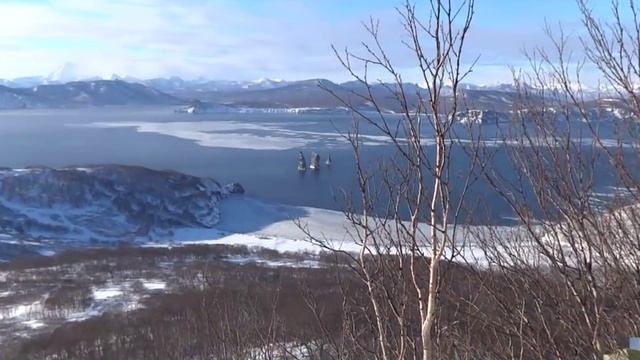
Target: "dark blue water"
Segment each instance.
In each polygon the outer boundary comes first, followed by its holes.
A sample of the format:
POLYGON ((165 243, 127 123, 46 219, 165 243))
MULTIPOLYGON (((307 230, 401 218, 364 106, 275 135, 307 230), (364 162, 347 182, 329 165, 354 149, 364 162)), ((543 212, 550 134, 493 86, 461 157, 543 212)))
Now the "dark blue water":
MULTIPOLYGON (((281 203, 341 210, 344 204, 340 193, 355 190, 354 157, 351 147, 337 135, 352 129, 353 119, 350 115, 242 114, 218 114, 198 115, 174 114, 171 108, 101 108, 76 110, 28 110, 0 112, 0 166, 15 167, 41 165, 54 167, 109 163, 140 165, 158 169, 170 169, 194 175, 212 177, 222 183, 240 182, 251 196, 281 203), (188 123, 190 128, 195 123, 225 126, 215 131, 204 127, 197 131, 203 137, 212 132, 222 136, 250 135, 255 137, 243 142, 239 148, 215 146, 215 142, 202 146, 188 136, 153 132, 138 132, 134 126, 118 126, 130 122, 167 124, 188 123), (299 173, 296 169, 298 151, 303 151, 308 159, 312 150, 318 152, 323 159, 330 155, 333 161, 331 167, 324 166, 317 172, 299 173), (274 149, 264 149, 263 138, 275 135, 274 149), (259 143, 256 149, 251 149, 252 142, 259 143)), ((479 181, 469 190, 470 208, 466 211, 471 215, 483 214, 483 221, 494 219, 497 223, 511 216, 508 207, 487 183, 479 181)), ((370 138, 363 150, 363 156, 372 172, 378 162, 393 153, 393 149, 376 138, 370 138)), ((464 149, 458 145, 452 156, 452 171, 462 177, 468 162, 464 149)), ((509 177, 511 163, 505 151, 496 151, 491 162, 509 177)), ((489 125, 482 128, 483 136, 488 139, 512 130, 489 125)), ((597 186, 604 191, 615 183, 615 178, 608 179, 604 170, 597 186)), ((601 130, 605 138, 614 138, 618 131, 614 126, 604 126, 601 130)), ((362 132, 367 135, 380 135, 372 126, 363 125, 362 132)))

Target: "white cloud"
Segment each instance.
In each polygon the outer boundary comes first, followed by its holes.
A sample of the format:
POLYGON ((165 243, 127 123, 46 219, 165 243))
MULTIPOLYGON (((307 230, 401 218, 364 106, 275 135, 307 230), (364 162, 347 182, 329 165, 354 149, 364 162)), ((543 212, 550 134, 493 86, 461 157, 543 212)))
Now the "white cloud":
POLYGON ((288 77, 297 75, 289 70, 305 63, 307 73, 337 70, 329 51, 330 36, 324 27, 328 24, 314 24, 306 19, 294 20, 289 24, 241 11, 223 2, 211 2, 119 1, 67 1, 55 1, 52 5, 0 3, 0 46, 3 56, 0 60, 0 78, 49 72, 59 64, 71 61, 104 76, 114 72, 144 77, 165 75, 170 72, 185 76, 195 76, 253 78, 265 75, 288 77))
MULTIPOLYGON (((233 79, 254 79, 265 77, 292 79, 322 77, 343 80, 348 76, 339 65, 330 49, 330 45, 357 47, 362 39, 367 39, 360 22, 371 14, 380 18, 384 43, 389 45, 389 52, 401 69, 410 69, 415 63, 401 42, 404 36, 392 2, 386 11, 370 14, 366 11, 338 18, 326 13, 321 14, 299 2, 288 0, 255 4, 269 7, 268 11, 248 9, 246 3, 217 0, 210 1, 188 0, 53 0, 47 3, 21 2, 0 2, 0 78, 7 78, 48 73, 67 61, 79 64, 83 73, 107 77, 114 73, 145 78, 171 75, 233 79)), ((521 33, 497 42, 480 28, 476 46, 469 47, 473 53, 483 53, 482 61, 493 64, 491 78, 503 72, 496 68, 496 57, 504 60, 507 75, 506 63, 518 55, 521 33)), ((538 29, 531 29, 524 36, 533 38, 538 29)), ((416 72, 407 70, 409 78, 416 72)))

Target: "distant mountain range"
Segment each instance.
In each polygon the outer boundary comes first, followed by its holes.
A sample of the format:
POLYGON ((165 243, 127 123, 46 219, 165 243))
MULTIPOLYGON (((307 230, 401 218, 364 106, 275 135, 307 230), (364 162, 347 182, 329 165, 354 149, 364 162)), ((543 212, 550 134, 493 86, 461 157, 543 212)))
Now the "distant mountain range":
POLYGON ((107 78, 102 78, 95 76, 84 76, 78 65, 71 63, 66 63, 59 68, 45 76, 33 76, 21 77, 10 80, 6 79, 0 79, 0 86, 15 88, 30 88, 41 85, 59 85, 71 82, 106 80, 119 80, 131 83, 139 83, 153 88, 157 90, 169 93, 184 91, 194 91, 198 92, 211 91, 227 91, 261 89, 268 89, 286 85, 288 82, 282 80, 264 79, 260 79, 256 81, 242 81, 210 80, 202 78, 191 80, 184 80, 178 77, 146 79, 146 80, 128 76, 121 76, 114 74, 107 78))
POLYGON ((93 81, 75 81, 64 84, 48 85, 38 85, 31 88, 12 88, 0 85, 0 109, 41 108, 62 108, 92 106, 129 105, 183 105, 185 101, 141 84, 131 83, 119 80, 97 80, 93 81))
MULTIPOLYGON (((363 84, 356 82, 337 84, 325 79, 314 79, 290 82, 264 79, 255 82, 233 81, 184 80, 176 77, 145 80, 139 80, 114 76, 111 80, 87 80, 58 83, 52 79, 64 79, 66 75, 62 72, 47 78, 34 85, 35 78, 0 82, 0 100, 0 109, 41 108, 62 108, 92 106, 131 105, 186 105, 198 102, 205 104, 209 107, 270 109, 322 108, 333 109, 345 107, 343 100, 355 107, 364 110, 374 110, 373 104, 357 94, 363 94, 369 91, 363 84), (15 85, 24 81, 33 83, 28 87, 15 85)), ((465 90, 467 100, 472 106, 500 110, 512 104, 516 96, 515 92, 505 92, 487 88, 480 90, 465 90)), ((401 110, 397 101, 386 84, 376 84, 369 89, 383 111, 397 112, 401 110)), ((410 107, 416 105, 419 92, 426 97, 426 91, 413 84, 404 84, 410 107)))
MULTIPOLYGON (((177 77, 149 79, 145 80, 114 75, 108 80, 80 77, 74 64, 67 64, 47 76, 0 80, 0 109, 45 108, 61 108, 128 105, 135 106, 182 106, 176 111, 189 113, 243 111, 290 112, 344 111, 346 104, 361 111, 378 110, 391 113, 403 110, 395 94, 398 90, 394 84, 377 83, 368 87, 360 82, 352 81, 338 84, 326 79, 313 79, 297 81, 262 79, 255 81, 236 81, 199 79, 187 80, 177 77), (376 104, 371 103, 367 98, 370 94, 376 100, 376 104)), ((480 111, 503 113, 510 112, 520 96, 512 84, 485 85, 460 84, 458 100, 460 107, 480 111)), ((419 98, 428 96, 427 91, 416 84, 406 83, 403 88, 408 108, 415 108, 419 102, 419 98)), ((476 113, 468 119, 505 118, 495 114, 478 117, 476 113)), ((453 100, 451 89, 444 89, 444 101, 449 102, 453 100)), ((620 101, 614 101, 611 108, 624 108, 620 101)))
POLYGON ((40 85, 63 84, 69 82, 77 81, 102 80, 100 77, 87 77, 80 75, 80 73, 77 65, 72 63, 66 63, 46 76, 34 76, 22 77, 11 80, 0 79, 0 85, 13 88, 31 88, 40 85))

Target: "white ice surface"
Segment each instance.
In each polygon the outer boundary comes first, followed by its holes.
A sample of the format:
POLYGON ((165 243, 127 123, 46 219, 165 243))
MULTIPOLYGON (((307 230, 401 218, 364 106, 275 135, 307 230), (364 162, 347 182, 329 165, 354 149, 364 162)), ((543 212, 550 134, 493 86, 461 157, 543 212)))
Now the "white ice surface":
MULTIPOLYGON (((287 128, 285 123, 249 123, 238 121, 198 121, 196 122, 99 122, 88 124, 71 124, 67 126, 102 128, 113 128, 130 127, 141 133, 153 133, 176 137, 182 139, 195 141, 199 145, 207 147, 215 147, 260 150, 285 150, 299 148, 315 143, 322 142, 336 143, 347 145, 347 141, 339 134, 335 132, 318 132, 287 128)), ((360 139, 368 145, 381 145, 390 143, 387 137, 360 134, 360 139)))
POLYGON ((359 249, 350 236, 349 231, 350 227, 342 212, 306 207, 287 206, 280 204, 266 202, 243 196, 232 196, 219 203, 221 218, 215 229, 199 228, 182 228, 174 229, 170 235, 164 238, 157 237, 158 242, 149 246, 167 246, 183 244, 217 244, 240 245, 251 247, 261 247, 276 250, 282 252, 318 252, 322 249, 311 242, 305 234, 296 224, 293 220, 297 220, 311 231, 315 237, 321 238, 331 242, 332 246, 347 251, 355 251, 359 249))
MULTIPOLYGON (((314 144, 321 143, 327 146, 348 146, 348 142, 343 135, 336 132, 326 132, 310 131, 288 126, 288 123, 268 122, 250 122, 222 120, 220 121, 148 122, 96 122, 88 124, 66 124, 71 127, 112 128, 132 128, 141 133, 152 133, 170 136, 196 142, 199 146, 259 150, 287 150, 305 147, 314 144)), ((545 146, 550 143, 556 146, 563 146, 565 138, 561 138, 559 142, 550 138, 546 139, 537 137, 531 137, 530 142, 499 138, 491 139, 484 139, 480 142, 486 147, 515 146, 545 146)), ((391 144, 390 139, 385 135, 359 134, 359 139, 363 145, 374 146, 391 144)), ((602 145, 606 147, 630 147, 630 143, 620 143, 615 139, 600 139, 602 145)), ((571 142, 577 145, 588 146, 593 145, 593 139, 585 135, 584 138, 571 138, 571 142)), ((422 140, 423 145, 432 145, 436 143, 433 137, 425 134, 422 140)), ((469 139, 457 139, 452 141, 460 145, 471 144, 477 141, 469 139)))
MULTIPOLYGON (((306 207, 290 206, 267 202, 243 196, 233 196, 219 203, 221 218, 215 229, 191 228, 174 229, 169 237, 156 239, 156 242, 146 246, 170 246, 200 244, 242 245, 249 247, 260 247, 283 252, 297 252, 318 253, 326 249, 316 244, 319 239, 329 248, 350 252, 358 252, 362 246, 357 242, 358 236, 357 232, 342 212, 306 207), (310 241, 308 234, 312 235, 316 241, 310 241), (301 230, 300 225, 307 231, 301 230)), ((466 242, 457 249, 460 253, 458 261, 480 264, 485 262, 484 253, 470 242, 466 242)), ((461 244, 463 239, 469 236, 470 232, 482 231, 483 227, 460 226, 456 234, 456 241, 461 244)), ((496 227, 493 231, 502 231, 506 237, 509 231, 517 231, 512 227, 496 227)), ((429 225, 420 223, 420 229, 423 234, 429 234, 429 225)), ((257 261, 269 266, 281 266, 261 261, 257 261)), ((421 243, 426 247, 427 243, 426 238, 421 238, 421 243)))

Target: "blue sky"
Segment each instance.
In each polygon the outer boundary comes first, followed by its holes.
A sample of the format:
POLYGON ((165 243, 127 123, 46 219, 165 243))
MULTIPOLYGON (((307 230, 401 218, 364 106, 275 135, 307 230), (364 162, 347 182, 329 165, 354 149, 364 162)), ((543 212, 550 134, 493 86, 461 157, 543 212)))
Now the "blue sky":
MULTIPOLYGON (((47 74, 66 62, 73 62, 82 76, 108 76, 114 73, 144 78, 175 75, 187 78, 202 77, 220 79, 254 80, 262 77, 296 79, 323 77, 339 81, 349 79, 331 52, 330 46, 357 48, 360 41, 367 38, 360 23, 372 16, 380 19, 384 42, 408 80, 416 75, 413 63, 400 44, 404 34, 394 8, 402 2, 393 0, 109 0, 0 0, 0 78, 47 74)), ((577 8, 573 0, 476 0, 476 16, 467 53, 469 59, 480 54, 480 60, 470 80, 477 83, 495 83, 509 80, 509 66, 523 66, 522 48, 548 44, 541 30, 545 20, 553 25, 561 21, 567 30, 576 36, 580 34, 577 8)), ((598 14, 607 17, 608 1, 592 0, 598 14)))

